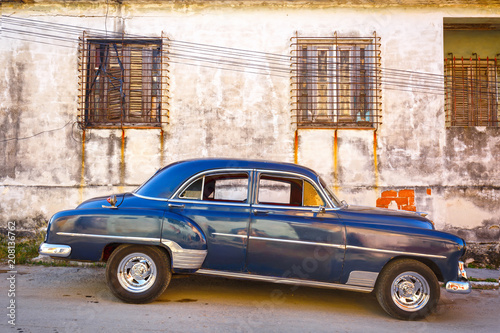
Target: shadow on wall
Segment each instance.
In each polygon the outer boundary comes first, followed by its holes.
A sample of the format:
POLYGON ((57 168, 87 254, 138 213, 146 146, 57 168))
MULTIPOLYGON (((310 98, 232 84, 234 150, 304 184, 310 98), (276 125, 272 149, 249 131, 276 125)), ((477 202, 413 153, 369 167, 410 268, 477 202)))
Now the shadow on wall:
POLYGON ((454 234, 466 240, 467 244, 466 253, 462 259, 468 264, 472 264, 477 266, 490 268, 490 266, 496 268, 500 267, 500 218, 483 221, 482 225, 474 228, 468 229, 458 228, 451 226, 447 226, 444 231, 454 234))

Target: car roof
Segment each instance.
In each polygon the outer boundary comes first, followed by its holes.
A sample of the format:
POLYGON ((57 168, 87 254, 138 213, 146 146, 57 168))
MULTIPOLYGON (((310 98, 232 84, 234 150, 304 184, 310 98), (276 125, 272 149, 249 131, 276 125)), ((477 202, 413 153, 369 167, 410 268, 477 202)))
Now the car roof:
POLYGON ((317 173, 310 169, 296 164, 259 160, 236 159, 216 158, 205 158, 201 159, 193 159, 175 162, 164 167, 156 172, 156 174, 134 192, 140 195, 155 198, 170 198, 173 193, 189 178, 201 172, 220 169, 254 169, 278 171, 295 173, 303 175, 315 180, 318 178, 317 173))

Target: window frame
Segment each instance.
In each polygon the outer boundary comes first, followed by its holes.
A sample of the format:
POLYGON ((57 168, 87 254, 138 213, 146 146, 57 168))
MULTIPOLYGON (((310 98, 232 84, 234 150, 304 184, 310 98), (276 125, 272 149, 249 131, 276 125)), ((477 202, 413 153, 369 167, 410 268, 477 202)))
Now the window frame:
POLYGON ((312 206, 289 206, 267 205, 259 204, 257 203, 259 178, 261 174, 267 174, 285 177, 301 178, 308 181, 314 188, 325 204, 325 209, 330 209, 337 210, 341 208, 340 206, 336 206, 325 192, 328 189, 324 189, 322 183, 320 186, 316 180, 302 174, 277 170, 261 169, 229 168, 227 169, 215 169, 202 171, 190 177, 181 184, 168 199, 162 199, 162 200, 175 203, 201 203, 219 205, 217 204, 229 205, 261 207, 295 209, 311 211, 314 207, 312 206), (194 182, 204 175, 216 174, 217 173, 244 173, 248 174, 248 196, 246 202, 239 203, 218 201, 207 201, 195 199, 189 199, 179 198, 180 194, 194 182))
POLYGON ((292 37, 292 75, 291 80, 292 104, 292 113, 298 128, 333 128, 376 129, 380 123, 381 113, 381 100, 380 39, 375 33, 373 37, 292 37), (340 53, 348 51, 347 75, 341 75, 342 67, 339 61, 344 56, 340 53), (323 51, 328 51, 326 56, 327 62, 326 69, 321 68, 320 58, 323 51), (340 82, 342 78, 348 78, 347 94, 342 93, 344 83, 340 82), (347 107, 343 108, 340 101, 348 96, 347 107), (319 71, 326 71, 326 79, 319 71), (326 94, 320 91, 326 88, 326 94), (322 97, 324 101, 319 101, 322 97))
POLYGON ((164 87, 168 78, 166 74, 165 51, 164 37, 140 37, 136 38, 88 36, 85 33, 79 44, 79 73, 80 71, 78 121, 81 128, 105 129, 122 128, 147 129, 161 128, 168 118, 168 113, 164 109, 167 103, 164 87))
POLYGON ((335 208, 325 194, 323 188, 319 187, 317 183, 312 179, 304 175, 289 172, 285 172, 273 170, 256 170, 255 181, 253 186, 254 188, 254 193, 252 203, 253 207, 261 207, 281 209, 288 209, 305 210, 310 211, 320 206, 296 206, 285 204, 272 204, 260 203, 258 202, 259 194, 259 189, 260 179, 262 175, 274 176, 278 178, 289 178, 300 179, 309 182, 311 186, 315 189, 317 193, 321 198, 324 204, 325 209, 335 208))
POLYGON ((288 177, 277 175, 272 176, 265 173, 260 173, 258 179, 257 184, 257 188, 255 200, 255 204, 262 205, 282 206, 297 207, 303 207, 303 188, 304 180, 298 177, 294 177, 288 176, 288 177), (270 182, 281 183, 290 185, 289 198, 290 203, 279 202, 275 201, 260 201, 261 191, 263 186, 261 186, 263 180, 270 182), (294 185, 299 187, 301 191, 301 201, 299 205, 292 204, 291 199, 294 185), (266 177, 269 179, 262 179, 266 177))
POLYGON ((175 192, 169 200, 181 202, 203 203, 212 204, 237 205, 242 205, 249 206, 251 201, 252 170, 244 169, 222 169, 218 170, 210 170, 199 173, 191 177, 180 186, 175 192), (225 174, 245 174, 248 176, 247 181, 247 197, 245 201, 240 202, 220 200, 207 200, 203 199, 203 194, 205 182, 205 177, 209 177, 215 175, 223 175, 225 174), (193 184, 201 178, 203 178, 202 186, 200 196, 200 198, 184 198, 180 196, 186 190, 193 184))
POLYGON ((445 104, 446 128, 457 127, 465 128, 478 126, 496 128, 500 127, 500 64, 497 59, 482 59, 476 55, 476 58, 455 57, 450 53, 444 62, 445 72, 445 80, 444 84, 445 92, 445 104), (486 109, 483 105, 486 100, 486 109), (481 72, 484 72, 484 78, 481 72))

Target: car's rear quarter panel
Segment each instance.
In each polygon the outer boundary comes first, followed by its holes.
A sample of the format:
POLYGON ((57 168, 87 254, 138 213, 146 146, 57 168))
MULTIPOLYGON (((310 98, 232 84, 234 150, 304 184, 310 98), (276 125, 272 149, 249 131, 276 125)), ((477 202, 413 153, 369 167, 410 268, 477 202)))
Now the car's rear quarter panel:
POLYGON ((53 216, 48 233, 47 243, 70 245, 72 250, 68 259, 91 261, 100 261, 105 246, 109 244, 118 243, 144 244, 151 245, 160 245, 163 214, 163 210, 142 210, 126 208, 104 210, 100 209, 82 209, 60 212, 53 216))

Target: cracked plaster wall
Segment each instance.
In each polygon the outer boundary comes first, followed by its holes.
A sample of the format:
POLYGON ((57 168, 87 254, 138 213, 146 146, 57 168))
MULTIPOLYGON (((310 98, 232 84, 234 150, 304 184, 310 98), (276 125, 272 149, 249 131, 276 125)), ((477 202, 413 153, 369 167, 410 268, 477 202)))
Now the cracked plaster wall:
MULTIPOLYGON (((334 130, 299 130, 296 151, 294 145, 295 129, 290 116, 290 84, 288 76, 254 75, 247 69, 237 72, 171 62, 169 69, 169 124, 158 130, 92 130, 86 132, 86 142, 81 142, 82 133, 70 125, 26 140, 8 140, 12 138, 30 136, 44 130, 60 128, 77 118, 78 62, 76 48, 64 48, 2 37, 0 41, 0 95, 0 217, 2 225, 13 219, 32 227, 59 210, 73 207, 83 200, 94 196, 130 190, 144 181, 160 166, 185 158, 217 156, 266 159, 299 163, 318 170, 339 196, 352 203, 374 206, 384 191, 414 190, 416 210, 429 212, 439 229, 451 230, 471 241, 498 242, 500 175, 500 130, 491 128, 445 129, 443 95, 418 92, 382 89, 382 123, 376 134, 372 131, 338 130, 336 143, 334 130)), ((381 39, 381 66, 443 75, 443 17, 464 16, 499 17, 500 8, 460 8, 296 8, 251 6, 237 9, 221 4, 217 6, 164 6, 129 3, 108 8, 103 3, 86 4, 15 5, 3 6, 3 14, 43 21, 97 29, 122 30, 134 34, 160 36, 163 31, 170 39, 286 55, 290 54, 290 38, 296 33, 312 36, 332 36, 334 31, 343 36, 371 36, 374 30, 381 39)))

